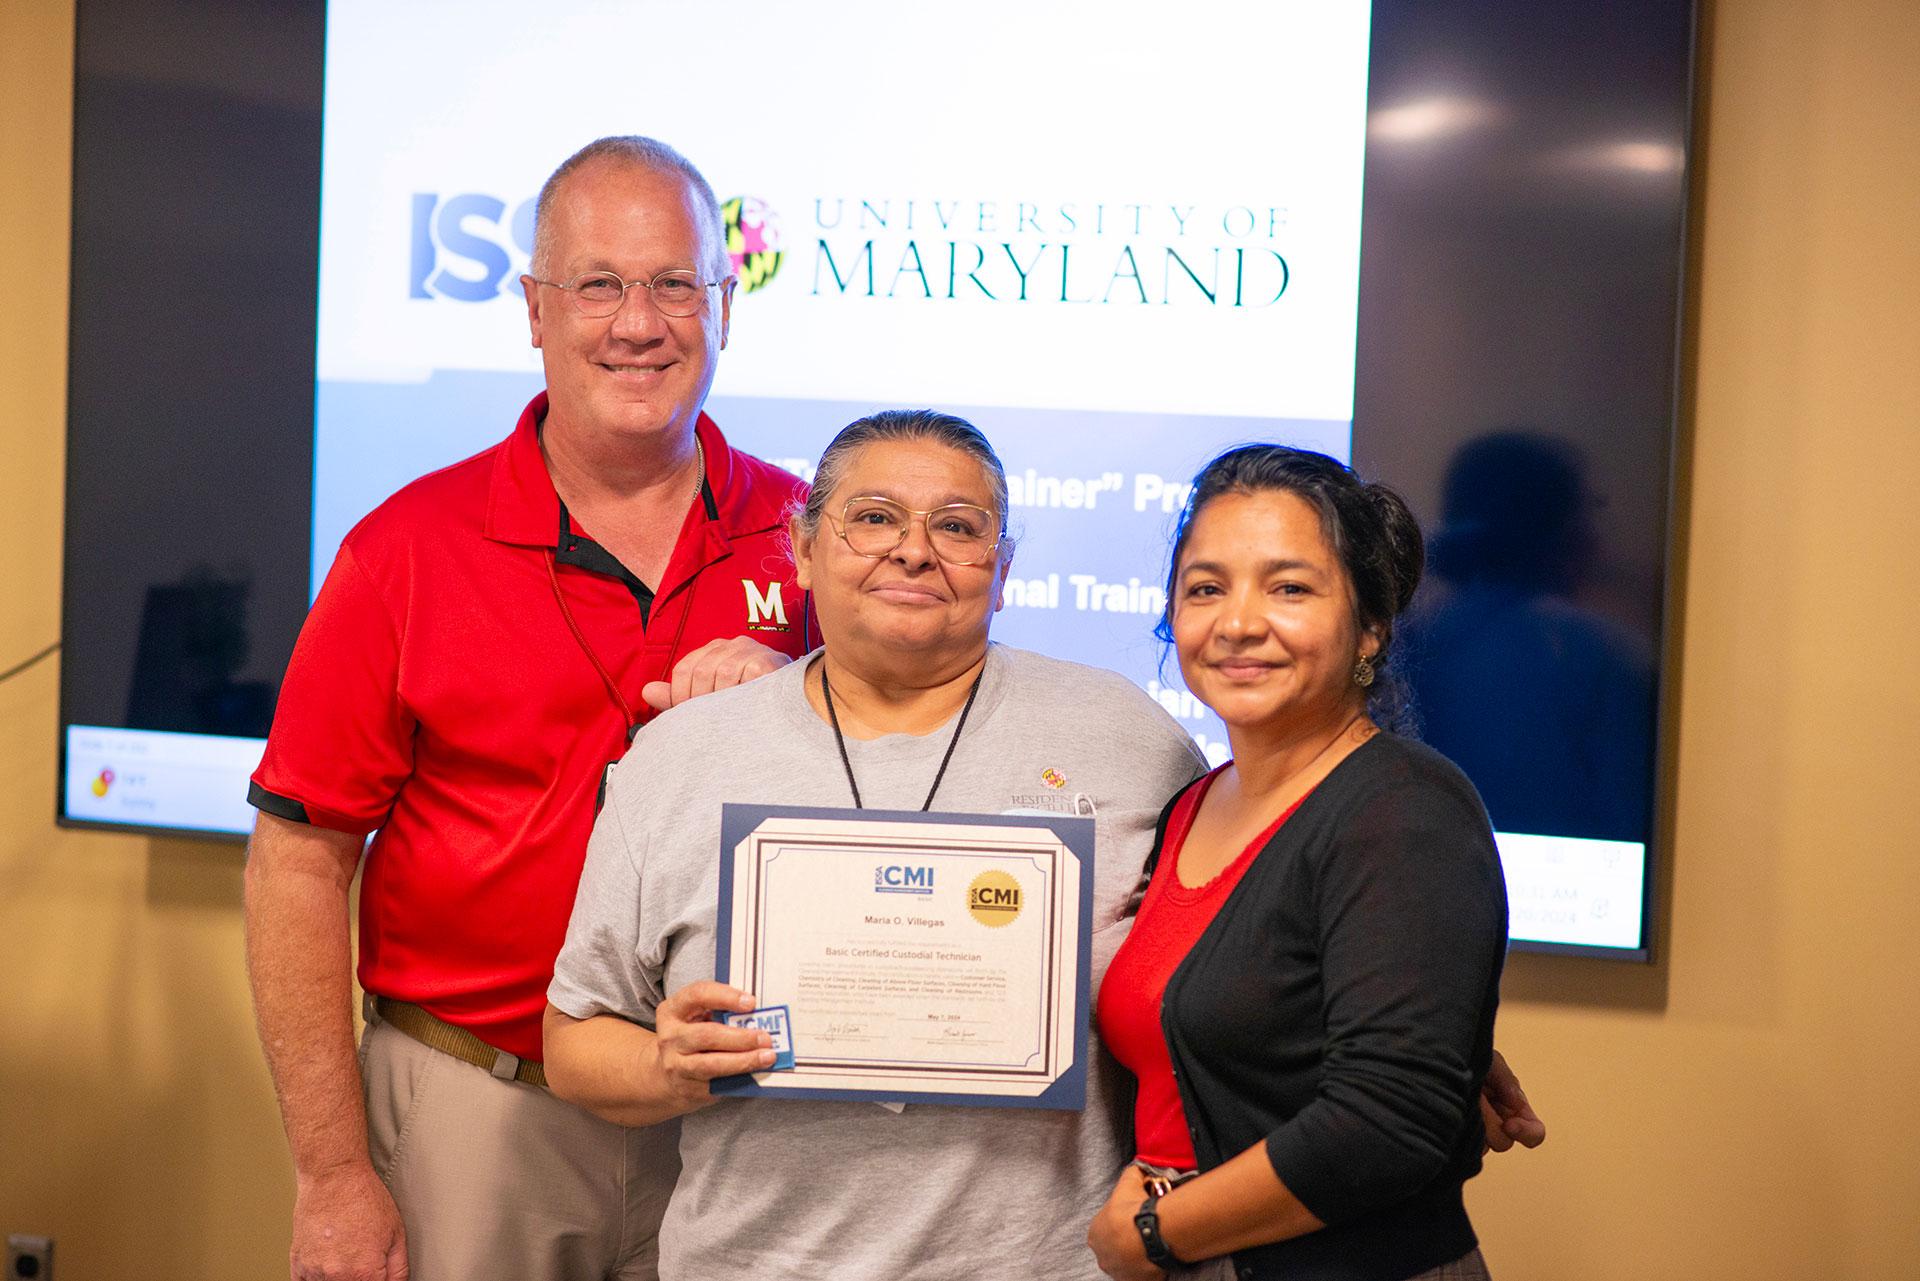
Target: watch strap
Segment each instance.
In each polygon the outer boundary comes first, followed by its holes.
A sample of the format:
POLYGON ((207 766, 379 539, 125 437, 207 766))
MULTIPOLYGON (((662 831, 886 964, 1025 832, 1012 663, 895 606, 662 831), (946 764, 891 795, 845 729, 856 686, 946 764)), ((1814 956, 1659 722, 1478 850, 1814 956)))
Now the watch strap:
POLYGON ((1156 1266, 1165 1269, 1185 1265, 1186 1261, 1178 1257, 1161 1237, 1157 1211, 1160 1195, 1159 1191, 1151 1191, 1134 1216, 1134 1224, 1142 1242, 1146 1258, 1156 1266))

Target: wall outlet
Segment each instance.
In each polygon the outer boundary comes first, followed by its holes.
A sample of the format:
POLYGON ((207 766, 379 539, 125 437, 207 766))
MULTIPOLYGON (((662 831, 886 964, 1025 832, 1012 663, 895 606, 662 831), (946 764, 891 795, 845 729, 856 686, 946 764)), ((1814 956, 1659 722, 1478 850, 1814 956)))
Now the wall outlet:
POLYGON ((8 1236, 6 1281, 52 1281, 54 1242, 51 1237, 17 1234, 8 1236))

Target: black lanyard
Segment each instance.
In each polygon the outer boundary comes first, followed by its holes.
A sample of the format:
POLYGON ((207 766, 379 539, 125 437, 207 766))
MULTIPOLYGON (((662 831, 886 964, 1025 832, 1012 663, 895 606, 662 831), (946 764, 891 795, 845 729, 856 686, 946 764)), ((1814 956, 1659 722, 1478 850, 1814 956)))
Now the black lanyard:
MULTIPOLYGON (((856 809, 864 808, 837 715, 827 676, 826 660, 823 655, 821 662, 822 688, 831 724, 856 809)), ((981 672, 975 677, 953 733, 932 784, 920 810, 927 812, 942 780, 974 703, 984 675, 984 663, 981 672)))

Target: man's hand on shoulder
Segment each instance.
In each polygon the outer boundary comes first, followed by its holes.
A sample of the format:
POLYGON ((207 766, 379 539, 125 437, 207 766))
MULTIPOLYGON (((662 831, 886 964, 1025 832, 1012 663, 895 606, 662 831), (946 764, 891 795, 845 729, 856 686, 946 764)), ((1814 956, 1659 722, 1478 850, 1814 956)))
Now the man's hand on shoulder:
POLYGON ((361 1163, 339 1168, 310 1180, 301 1179, 296 1196, 290 1257, 291 1281, 407 1281, 409 1271, 403 1224, 391 1194, 369 1164, 361 1163))
POLYGON ((792 661, 789 656, 746 637, 735 637, 712 641, 685 655, 675 664, 670 680, 650 682, 642 690, 642 698, 656 710, 664 710, 698 696, 734 686, 776 670, 792 661))

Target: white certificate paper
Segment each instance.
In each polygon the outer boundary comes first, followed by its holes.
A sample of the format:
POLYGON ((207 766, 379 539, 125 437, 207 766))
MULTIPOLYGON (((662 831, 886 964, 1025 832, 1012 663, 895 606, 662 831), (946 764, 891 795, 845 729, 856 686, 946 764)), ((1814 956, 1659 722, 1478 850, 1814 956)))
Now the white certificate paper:
POLYGON ((1092 819, 726 805, 723 813, 716 977, 754 994, 762 1005, 789 1007, 794 1067, 715 1081, 716 1094, 1079 1109, 1085 1106, 1094 826, 1092 819))

